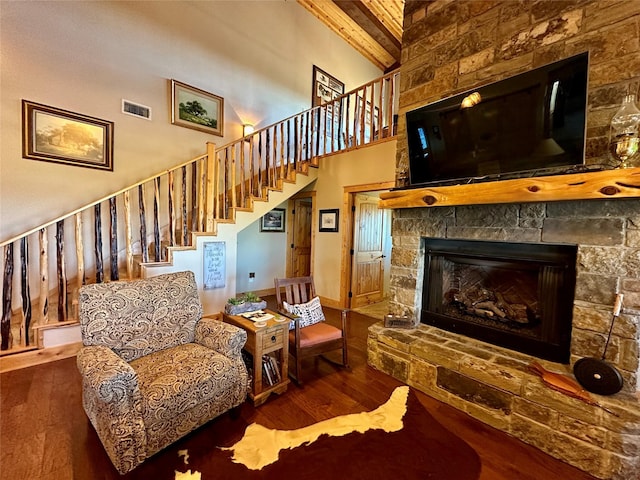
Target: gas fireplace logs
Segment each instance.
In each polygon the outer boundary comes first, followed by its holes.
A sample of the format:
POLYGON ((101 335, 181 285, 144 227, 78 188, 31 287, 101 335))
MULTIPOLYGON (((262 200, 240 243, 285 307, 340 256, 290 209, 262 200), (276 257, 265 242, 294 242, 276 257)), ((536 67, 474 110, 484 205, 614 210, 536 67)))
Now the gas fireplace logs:
POLYGON ((531 324, 536 322, 536 316, 533 309, 527 305, 519 303, 511 303, 507 301, 502 293, 482 288, 472 287, 462 291, 453 288, 446 292, 445 299, 449 304, 455 306, 462 312, 484 318, 489 318, 506 323, 513 322, 523 325, 531 324))

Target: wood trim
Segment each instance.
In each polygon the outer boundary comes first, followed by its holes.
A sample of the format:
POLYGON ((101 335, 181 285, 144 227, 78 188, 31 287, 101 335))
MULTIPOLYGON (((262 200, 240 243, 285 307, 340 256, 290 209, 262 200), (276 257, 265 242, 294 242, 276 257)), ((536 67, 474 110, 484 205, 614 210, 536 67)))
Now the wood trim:
MULTIPOLYGON (((353 223, 351 210, 354 205, 354 194, 359 193, 392 189, 395 185, 394 181, 348 186, 344 187, 343 193, 342 218, 342 224, 341 228, 342 234, 340 281, 340 303, 333 308, 346 308, 350 307, 350 303, 348 294, 350 289, 352 270, 350 250, 353 248, 353 223)), ((387 195, 387 193, 382 193, 381 195, 387 195)))
POLYGON ((256 290, 249 290, 246 292, 237 292, 236 296, 242 295, 242 294, 246 293, 251 292, 255 294, 260 297, 263 297, 271 295, 275 295, 275 288, 266 288, 268 289, 256 290))
POLYGON ((36 350, 22 353, 18 355, 9 355, 0 357, 0 373, 4 373, 10 371, 59 360, 75 356, 82 347, 82 342, 76 342, 59 346, 36 350))
POLYGON ((327 307, 331 308, 340 309, 342 308, 342 301, 338 301, 322 296, 319 295, 320 302, 323 307, 327 307))
MULTIPOLYGON (((387 190, 395 187, 395 181, 384 181, 380 182, 349 186, 344 186, 344 193, 357 193, 377 191, 383 190, 387 190)), ((381 195, 387 195, 386 193, 382 193, 381 195)))
POLYGON ((75 320, 69 320, 62 322, 58 322, 46 324, 36 325, 32 326, 33 331, 39 330, 43 330, 56 329, 61 327, 75 325, 79 325, 79 321, 75 320))
POLYGON ((505 180, 482 183, 391 191, 381 194, 380 208, 405 208, 468 205, 514 203, 544 202, 595 199, 612 199, 640 197, 640 168, 631 168, 542 177, 505 180))

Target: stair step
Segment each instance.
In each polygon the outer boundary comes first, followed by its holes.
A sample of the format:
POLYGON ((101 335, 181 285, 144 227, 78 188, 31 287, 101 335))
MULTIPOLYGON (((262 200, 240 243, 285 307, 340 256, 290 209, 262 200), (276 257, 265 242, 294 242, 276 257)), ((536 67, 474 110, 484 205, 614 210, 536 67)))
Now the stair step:
POLYGON ((0 351, 0 357, 2 357, 33 351, 38 350, 38 346, 32 345, 27 347, 15 346, 10 349, 0 351))

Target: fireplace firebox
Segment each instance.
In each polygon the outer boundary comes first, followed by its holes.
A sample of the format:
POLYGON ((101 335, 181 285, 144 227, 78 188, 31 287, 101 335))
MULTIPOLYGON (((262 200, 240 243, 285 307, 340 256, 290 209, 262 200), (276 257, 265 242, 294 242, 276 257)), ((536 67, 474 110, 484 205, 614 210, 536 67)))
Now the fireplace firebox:
POLYGON ((425 258, 421 319, 424 323, 555 362, 569 363, 576 270, 577 245, 570 245, 481 241, 432 238, 423 238, 425 258))

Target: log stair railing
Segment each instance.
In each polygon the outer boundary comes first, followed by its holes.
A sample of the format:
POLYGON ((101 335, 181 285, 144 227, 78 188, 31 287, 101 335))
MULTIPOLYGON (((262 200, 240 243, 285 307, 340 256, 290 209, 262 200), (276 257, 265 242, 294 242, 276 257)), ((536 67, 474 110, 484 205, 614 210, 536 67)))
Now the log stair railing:
POLYGON ((2 307, 0 322, 0 356, 43 348, 42 330, 74 324, 77 320, 77 292, 83 284, 139 278, 140 264, 165 262, 171 249, 194 248, 194 235, 201 233, 216 234, 218 223, 234 223, 237 211, 252 211, 255 201, 268 201, 269 191, 282 191, 284 182, 295 182, 297 174, 306 174, 311 167, 318 167, 321 157, 385 141, 395 136, 399 71, 394 71, 341 96, 330 102, 295 115, 221 147, 208 143, 204 154, 107 196, 1 243, 2 307))

